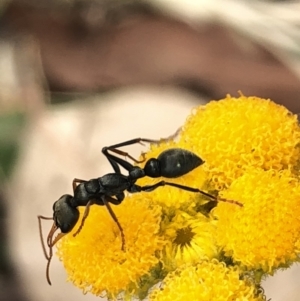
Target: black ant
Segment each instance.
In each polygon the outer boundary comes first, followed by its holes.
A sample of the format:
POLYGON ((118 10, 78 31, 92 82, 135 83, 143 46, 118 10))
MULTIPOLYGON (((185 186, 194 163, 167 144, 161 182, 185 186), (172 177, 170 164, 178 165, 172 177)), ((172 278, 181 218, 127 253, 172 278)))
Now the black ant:
POLYGON ((76 224, 79 218, 78 206, 86 206, 81 223, 74 236, 80 232, 89 213, 90 206, 94 204, 103 206, 104 204, 120 230, 122 242, 122 250, 125 250, 125 239, 122 227, 110 205, 110 204, 119 205, 123 200, 125 196, 124 191, 135 193, 143 191, 150 192, 162 186, 169 186, 196 193, 200 193, 215 202, 220 201, 228 202, 242 206, 239 202, 221 199, 195 188, 169 182, 163 180, 152 185, 140 186, 135 184, 137 180, 146 176, 153 178, 161 177, 170 178, 176 178, 186 174, 205 162, 195 154, 190 151, 179 148, 172 148, 162 152, 157 158, 152 158, 146 161, 144 169, 134 165, 108 152, 112 152, 128 158, 137 163, 141 163, 145 160, 138 161, 127 153, 120 150, 117 148, 143 142, 152 143, 159 143, 159 141, 141 138, 137 138, 128 141, 103 148, 102 153, 106 156, 112 167, 115 173, 110 173, 98 178, 89 180, 73 179, 73 195, 65 194, 56 201, 53 206, 53 218, 38 215, 40 235, 45 256, 48 261, 46 273, 47 281, 51 285, 49 274, 49 267, 52 256, 52 248, 64 235, 72 230, 76 224), (47 254, 42 235, 41 219, 55 220, 47 238, 47 244, 49 248, 49 255, 47 254), (128 171, 128 175, 123 175, 120 170, 120 166, 128 171), (53 234, 59 229, 62 231, 53 239, 53 234))

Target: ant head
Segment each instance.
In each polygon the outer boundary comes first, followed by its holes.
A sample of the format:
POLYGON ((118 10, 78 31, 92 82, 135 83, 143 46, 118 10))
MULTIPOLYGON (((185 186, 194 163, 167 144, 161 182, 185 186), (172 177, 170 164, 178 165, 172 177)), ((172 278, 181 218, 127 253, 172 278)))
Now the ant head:
POLYGON ((73 196, 66 194, 59 198, 53 205, 53 218, 55 226, 60 229, 62 233, 67 233, 71 231, 77 222, 79 218, 79 212, 77 208, 73 206, 72 206, 71 202, 73 198, 73 196))
POLYGON ((40 236, 41 241, 45 257, 47 258, 46 277, 48 282, 51 286, 51 283, 49 273, 49 269, 51 260, 53 255, 53 251, 52 250, 54 245, 67 233, 71 231, 77 222, 79 218, 79 212, 76 207, 72 206, 71 202, 73 198, 71 195, 63 195, 59 200, 54 203, 53 208, 53 218, 41 216, 38 216, 40 236), (41 219, 48 220, 54 220, 52 227, 47 237, 47 245, 49 248, 49 254, 47 253, 43 238, 42 231, 42 226, 41 219), (59 229, 62 231, 53 239, 54 233, 59 229))

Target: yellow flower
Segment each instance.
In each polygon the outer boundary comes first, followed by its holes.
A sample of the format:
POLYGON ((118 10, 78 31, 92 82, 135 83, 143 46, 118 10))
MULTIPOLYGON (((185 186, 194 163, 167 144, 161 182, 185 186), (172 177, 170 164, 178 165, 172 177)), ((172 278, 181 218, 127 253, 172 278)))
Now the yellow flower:
POLYGON ((166 270, 172 270, 181 265, 189 263, 196 263, 203 259, 209 258, 210 259, 217 256, 217 249, 215 241, 215 227, 211 220, 200 213, 192 216, 185 212, 178 211, 171 221, 164 221, 162 227, 163 234, 166 242, 166 245, 162 253, 163 254, 162 259, 164 266, 166 270))
POLYGON ((285 107, 278 105, 271 101, 255 97, 248 97, 242 96, 238 98, 227 97, 217 102, 213 101, 202 107, 195 110, 194 114, 189 117, 183 129, 179 143, 183 148, 196 148, 199 155, 207 162, 202 166, 210 172, 212 181, 217 189, 220 190, 229 186, 231 182, 241 176, 250 167, 260 168, 266 170, 273 169, 277 170, 288 169, 293 169, 299 160, 300 148, 300 129, 298 125, 297 116, 290 113, 285 107))
POLYGON ((204 261, 192 266, 191 265, 185 266, 169 274, 168 275, 163 282, 162 288, 154 290, 150 295, 150 301, 180 301, 184 300, 219 301, 228 301, 232 300, 237 301, 260 301, 265 300, 265 298, 261 291, 255 287, 251 280, 243 276, 237 267, 227 267, 215 259, 211 261, 204 261))
POLYGON ((298 181, 290 175, 288 171, 280 172, 274 170, 266 171, 255 169, 257 170, 249 170, 241 177, 232 183, 229 189, 221 193, 223 198, 236 199, 243 203, 245 207, 229 206, 225 204, 220 204, 214 209, 213 214, 217 219, 217 231, 216 240, 223 249, 227 256, 232 256, 235 263, 240 263, 248 269, 261 270, 268 273, 272 273, 276 268, 289 266, 294 261, 298 260, 300 250, 298 243, 300 236, 300 186, 298 181))
POLYGON ((68 274, 68 279, 85 292, 90 292, 96 295, 100 295, 106 293, 112 298, 116 298, 120 293, 125 292, 125 295, 135 294, 138 289, 138 283, 141 277, 149 273, 149 270, 157 265, 158 260, 155 254, 162 250, 164 244, 162 238, 158 235, 161 218, 161 208, 157 205, 150 205, 149 199, 141 198, 138 193, 132 197, 128 198, 119 206, 113 206, 113 209, 121 224, 124 230, 126 245, 126 251, 121 251, 121 238, 119 229, 109 214, 105 207, 97 206, 92 206, 84 226, 79 234, 74 238, 72 234, 78 229, 78 224, 72 232, 62 238, 58 246, 58 254, 63 263, 68 274))

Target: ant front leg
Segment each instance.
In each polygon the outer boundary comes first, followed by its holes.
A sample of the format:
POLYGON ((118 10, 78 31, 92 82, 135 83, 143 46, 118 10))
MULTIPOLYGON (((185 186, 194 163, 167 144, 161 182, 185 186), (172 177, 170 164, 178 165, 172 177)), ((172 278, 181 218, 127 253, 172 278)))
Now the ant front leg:
POLYGON ((92 200, 90 200, 85 207, 85 210, 82 218, 81 223, 79 227, 75 233, 73 235, 74 237, 78 235, 82 229, 84 225, 85 221, 89 214, 90 210, 90 206, 94 204, 95 202, 92 200))

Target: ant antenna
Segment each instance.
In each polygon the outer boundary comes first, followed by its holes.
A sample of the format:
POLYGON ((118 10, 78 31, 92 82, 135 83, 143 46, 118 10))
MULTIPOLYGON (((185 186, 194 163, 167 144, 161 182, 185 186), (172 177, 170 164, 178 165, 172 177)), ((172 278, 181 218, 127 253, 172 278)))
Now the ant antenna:
POLYGON ((52 240, 54 233, 59 229, 55 224, 55 222, 54 222, 50 231, 47 237, 47 244, 49 248, 49 256, 47 253, 43 237, 42 226, 41 219, 48 220, 52 220, 54 219, 50 217, 46 217, 39 215, 38 214, 39 229, 41 242, 44 254, 47 261, 46 272, 46 278, 49 285, 51 285, 50 275, 49 270, 50 272, 50 266, 51 260, 53 256, 53 246, 66 234, 64 233, 59 233, 55 238, 52 242, 52 240))
POLYGON ((44 242, 42 227, 42 223, 41 221, 42 219, 47 220, 53 220, 53 218, 51 217, 46 217, 39 215, 38 216, 39 229, 40 239, 42 246, 45 258, 48 260, 49 256, 48 256, 44 242))

